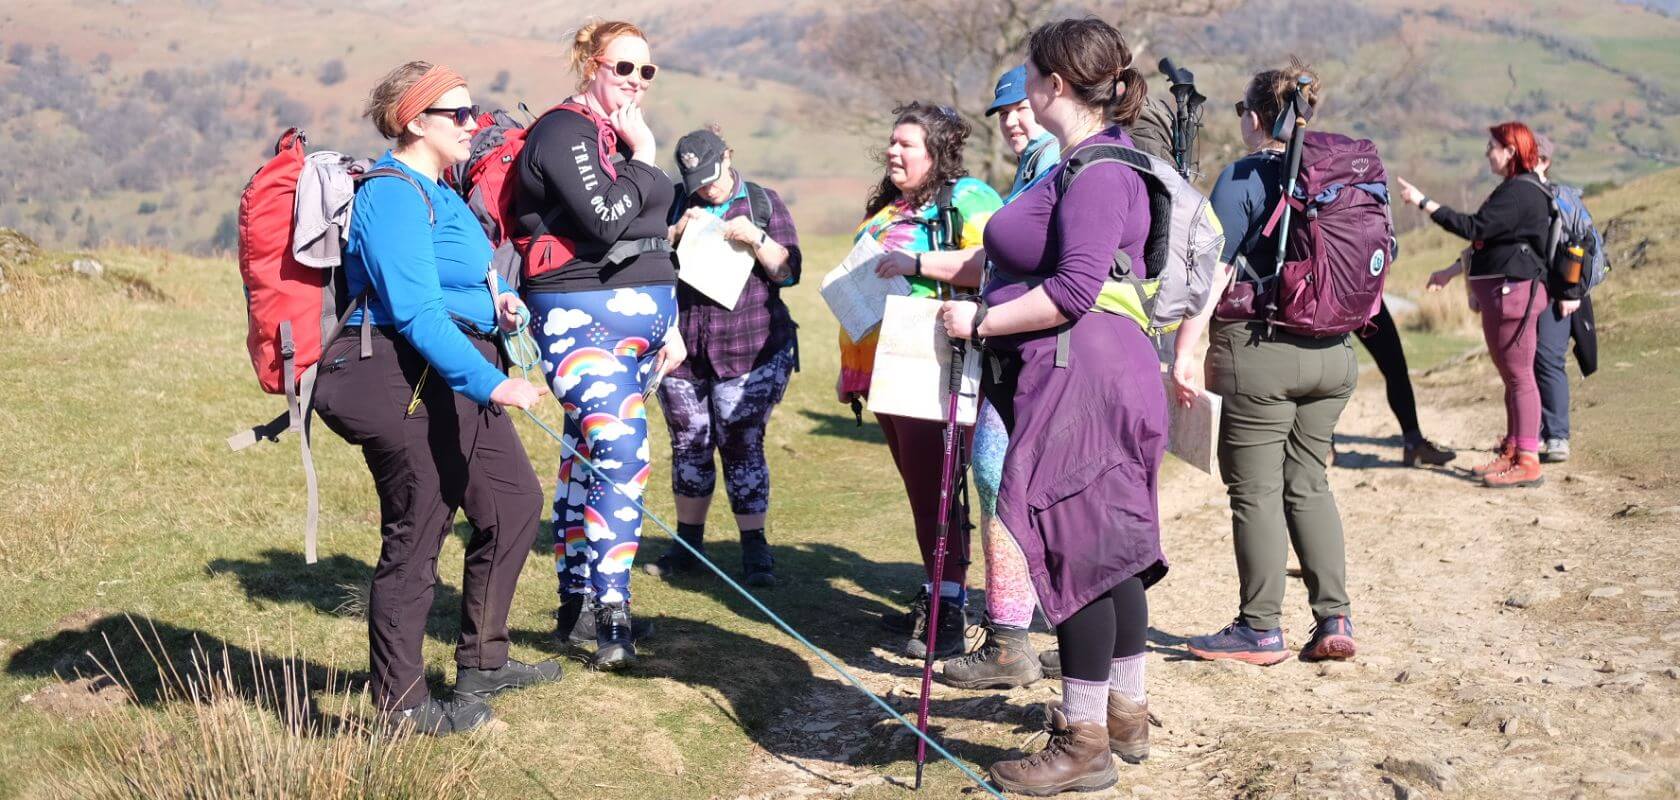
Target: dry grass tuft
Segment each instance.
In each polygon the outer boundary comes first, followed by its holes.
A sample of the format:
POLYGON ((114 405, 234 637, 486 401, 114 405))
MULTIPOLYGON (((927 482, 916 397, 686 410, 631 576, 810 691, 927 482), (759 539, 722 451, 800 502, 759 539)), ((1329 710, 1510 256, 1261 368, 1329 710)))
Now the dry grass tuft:
MULTIPOLYGON (((68 757, 43 780, 43 797, 81 800, 210 797, 238 800, 340 800, 460 797, 481 795, 476 777, 488 751, 474 738, 459 745, 402 731, 392 732, 363 723, 366 696, 329 668, 324 686, 311 686, 311 664, 292 646, 287 656, 274 663, 252 652, 249 664, 237 664, 225 648, 217 655, 195 646, 187 665, 171 660, 155 628, 145 632, 131 620, 161 684, 153 713, 109 715, 93 728, 79 753, 68 757)), ((141 696, 114 657, 104 674, 137 702, 141 696)))

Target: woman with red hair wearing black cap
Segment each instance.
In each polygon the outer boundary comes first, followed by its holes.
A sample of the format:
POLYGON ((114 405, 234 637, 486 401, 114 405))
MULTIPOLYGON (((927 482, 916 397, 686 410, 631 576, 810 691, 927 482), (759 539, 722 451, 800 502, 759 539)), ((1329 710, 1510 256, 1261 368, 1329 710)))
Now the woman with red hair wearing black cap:
POLYGON ((1398 179, 1405 201, 1421 208, 1443 229, 1473 242, 1469 270, 1472 298, 1481 313, 1484 338, 1506 388, 1507 433, 1496 458, 1472 470, 1488 487, 1503 488, 1540 485, 1544 480, 1538 460, 1541 404, 1534 371, 1538 317, 1548 308, 1549 298, 1544 279, 1548 267, 1543 256, 1549 232, 1550 194, 1533 172, 1540 158, 1535 136, 1525 124, 1512 121, 1491 127, 1486 156, 1490 171, 1504 179, 1474 214, 1463 214, 1434 201, 1405 179, 1398 179))

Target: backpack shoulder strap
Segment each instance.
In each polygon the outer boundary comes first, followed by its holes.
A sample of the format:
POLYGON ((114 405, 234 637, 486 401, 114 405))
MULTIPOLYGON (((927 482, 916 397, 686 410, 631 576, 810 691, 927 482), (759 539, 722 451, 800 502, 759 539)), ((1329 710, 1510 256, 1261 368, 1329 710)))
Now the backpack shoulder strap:
POLYGON ((935 211, 934 232, 941 240, 934 243, 942 248, 948 246, 952 249, 961 249, 964 245, 962 239, 964 224, 962 213, 955 204, 954 198, 956 181, 949 181, 942 184, 936 191, 934 197, 935 211))
POLYGON ((1085 169, 1097 163, 1112 162, 1124 164, 1140 172, 1151 174, 1151 164, 1147 155, 1140 151, 1120 145, 1098 144, 1080 148, 1065 158, 1063 170, 1058 179, 1058 189, 1064 193, 1085 169))
POLYGON ((380 167, 363 172, 354 176, 354 181, 358 185, 370 179, 378 177, 397 177, 412 185, 420 195, 427 206, 429 224, 436 226, 436 216, 435 209, 429 195, 417 180, 406 172, 398 168, 388 167, 380 167))
POLYGON ((767 192, 761 185, 746 180, 745 185, 747 194, 749 217, 758 228, 766 230, 772 215, 773 208, 767 192))

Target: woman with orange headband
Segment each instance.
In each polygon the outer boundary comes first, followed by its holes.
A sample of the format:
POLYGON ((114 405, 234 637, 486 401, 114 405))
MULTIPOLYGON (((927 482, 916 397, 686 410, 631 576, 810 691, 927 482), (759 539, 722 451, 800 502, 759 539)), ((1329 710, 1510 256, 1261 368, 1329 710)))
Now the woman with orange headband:
POLYGON ((394 69, 370 94, 365 113, 395 146, 376 162, 358 188, 343 259, 348 293, 358 301, 339 337, 324 348, 314 403, 317 412, 333 431, 362 450, 380 499, 382 546, 368 601, 371 687, 378 710, 389 723, 440 736, 477 727, 492 716, 485 699, 500 690, 560 679, 559 663, 525 664, 508 658, 508 613, 518 576, 537 532, 542 497, 540 485, 504 407, 530 408, 547 390, 505 374, 505 362, 495 343, 496 328, 514 329, 525 309, 517 295, 487 272, 492 251, 481 228, 461 197, 438 181, 444 169, 467 158, 476 115, 465 79, 448 67, 415 60, 394 69), (433 699, 425 681, 422 645, 433 600, 438 554, 460 508, 475 529, 466 547, 455 691, 450 700, 433 699))

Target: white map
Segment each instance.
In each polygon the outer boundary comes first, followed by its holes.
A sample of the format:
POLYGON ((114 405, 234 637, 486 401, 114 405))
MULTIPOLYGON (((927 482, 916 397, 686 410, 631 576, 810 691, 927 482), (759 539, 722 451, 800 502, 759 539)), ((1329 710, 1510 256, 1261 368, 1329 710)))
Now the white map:
MULTIPOLYGON (((949 400, 950 341, 936 317, 943 302, 935 299, 888 296, 885 304, 869 393, 869 408, 872 412, 940 422, 946 422, 949 400)), ((960 425, 975 424, 980 386, 980 360, 978 350, 970 347, 965 350, 956 416, 960 425)))
POLYGON ((1177 402, 1175 388, 1169 377, 1164 376, 1165 388, 1169 402, 1169 431, 1168 452, 1203 472, 1214 473, 1216 462, 1218 428, 1222 406, 1222 398, 1203 389, 1199 391, 1191 406, 1185 407, 1177 402))
POLYGON ((884 279, 874 273, 875 262, 886 253, 873 237, 863 236, 840 264, 825 276, 820 290, 824 300, 852 341, 859 341, 882 322, 887 298, 891 296, 909 296, 911 287, 902 275, 884 279))
POLYGON ((676 252, 679 280, 733 311, 754 266, 756 260, 751 247, 729 241, 723 237, 723 221, 708 213, 691 219, 685 228, 676 252))

